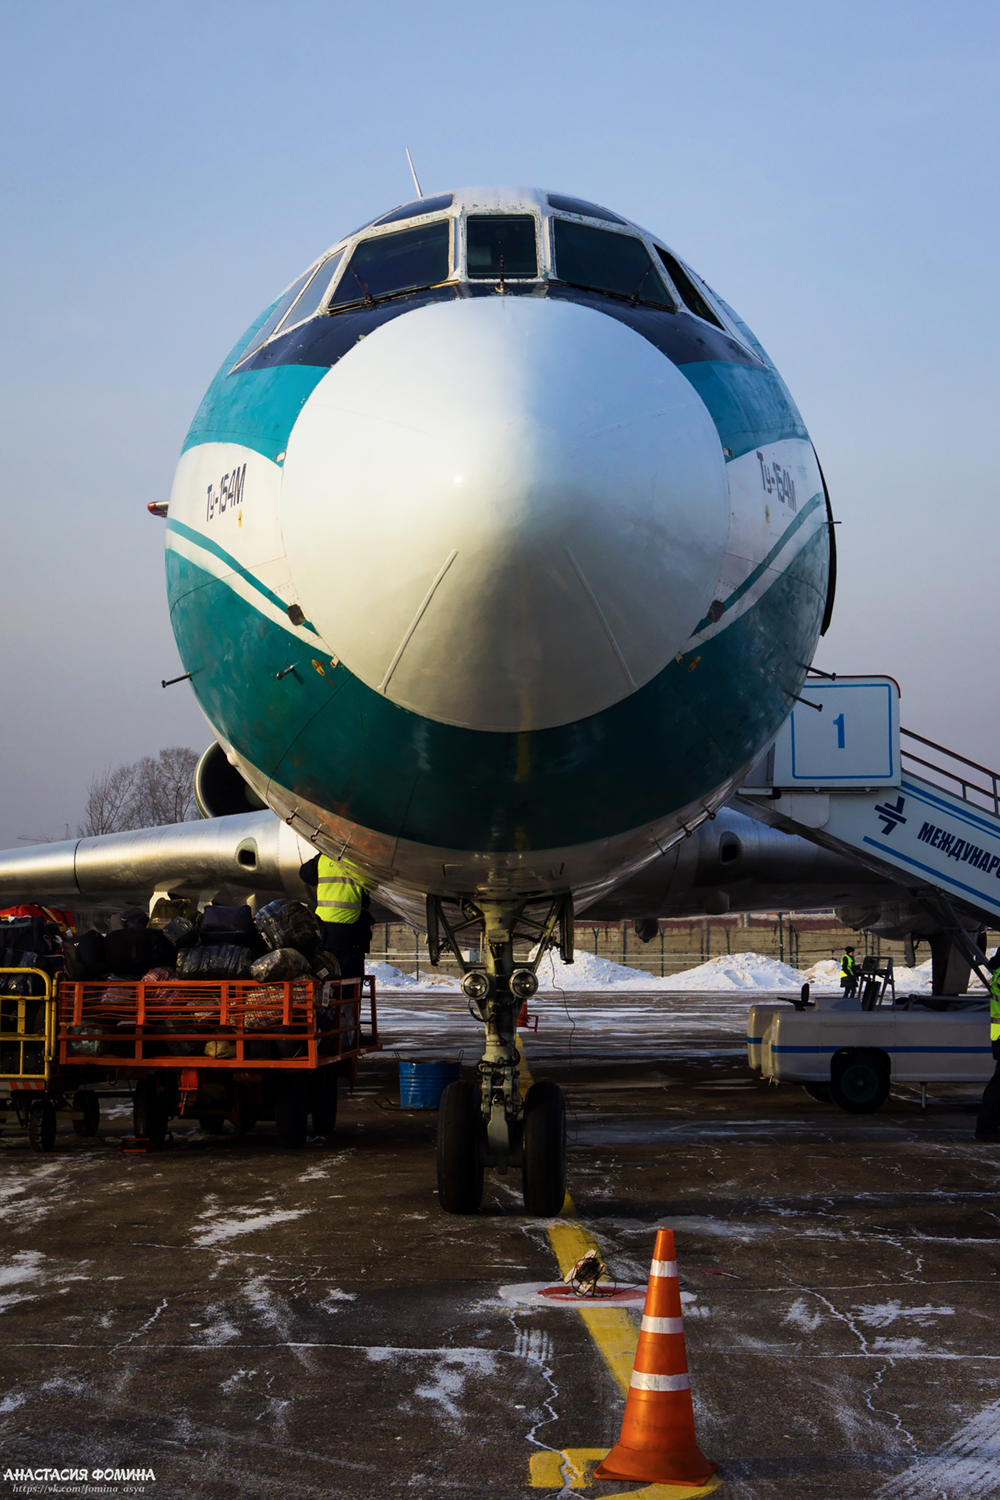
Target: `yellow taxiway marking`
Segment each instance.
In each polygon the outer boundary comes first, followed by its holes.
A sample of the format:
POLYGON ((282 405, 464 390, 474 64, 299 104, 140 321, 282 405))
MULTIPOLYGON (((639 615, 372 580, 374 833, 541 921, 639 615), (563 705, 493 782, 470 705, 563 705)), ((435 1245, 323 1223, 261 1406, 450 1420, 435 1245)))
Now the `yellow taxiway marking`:
MULTIPOLYGON (((628 1309, 584 1305, 577 1309, 622 1394, 628 1394, 638 1342, 638 1327, 628 1309)), ((588 1488, 593 1482, 592 1469, 611 1450, 583 1448, 554 1452, 546 1449, 530 1457, 530 1485, 535 1488, 576 1489, 588 1488)), ((563 1276, 589 1249, 599 1249, 594 1238, 577 1219, 575 1204, 567 1191, 560 1221, 549 1223, 548 1236, 563 1276)), ((632 1490, 602 1495, 601 1500, 629 1500, 640 1495, 646 1500, 683 1500, 708 1494, 720 1487, 721 1479, 714 1475, 703 1487, 655 1484, 632 1490)), ((520 1036, 517 1045, 520 1056, 519 1080, 522 1099, 533 1081, 520 1036)))
MULTIPOLYGON (((593 1482, 592 1471, 609 1450, 602 1448, 571 1448, 561 1452, 541 1451, 530 1457, 530 1486, 535 1488, 579 1490, 589 1488, 593 1482)), ((713 1475, 704 1486, 653 1484, 632 1490, 602 1495, 600 1500, 630 1500, 641 1496, 645 1500, 691 1500, 711 1493, 720 1487, 721 1479, 713 1475)))

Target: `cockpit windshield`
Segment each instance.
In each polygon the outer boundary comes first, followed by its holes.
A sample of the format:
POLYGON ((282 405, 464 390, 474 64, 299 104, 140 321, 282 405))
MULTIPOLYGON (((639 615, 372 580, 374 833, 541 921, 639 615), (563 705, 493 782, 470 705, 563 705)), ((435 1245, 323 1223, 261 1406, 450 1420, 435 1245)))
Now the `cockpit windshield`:
POLYGON ((693 313, 720 328, 724 326, 678 261, 666 251, 657 245, 657 254, 665 266, 686 307, 693 313))
POLYGON ((594 204, 568 196, 555 194, 547 194, 548 202, 551 207, 561 212, 570 213, 605 220, 619 224, 627 222, 611 211, 594 204))
POLYGON ((452 193, 416 200, 397 208, 373 221, 374 225, 379 226, 416 217, 422 215, 438 212, 451 207, 453 200, 452 193))
POLYGON ((560 219, 554 219, 554 243, 557 275, 560 280, 576 286, 640 301, 670 307, 674 305, 648 251, 642 241, 636 238, 560 219))
POLYGON ((467 219, 467 268, 469 279, 523 277, 534 278, 538 276, 535 221, 532 215, 494 215, 470 215, 467 219))
POLYGON ((450 220, 443 220, 408 230, 363 241, 356 245, 329 305, 333 309, 356 303, 370 303, 378 298, 439 284, 447 279, 450 269, 450 220))
POLYGON ((238 363, 246 360, 261 347, 274 332, 313 274, 312 267, 298 278, 284 295, 243 352, 238 363))
POLYGON ((282 329, 289 328, 310 317, 317 311, 343 258, 343 251, 323 261, 294 304, 290 309, 282 324, 282 329))

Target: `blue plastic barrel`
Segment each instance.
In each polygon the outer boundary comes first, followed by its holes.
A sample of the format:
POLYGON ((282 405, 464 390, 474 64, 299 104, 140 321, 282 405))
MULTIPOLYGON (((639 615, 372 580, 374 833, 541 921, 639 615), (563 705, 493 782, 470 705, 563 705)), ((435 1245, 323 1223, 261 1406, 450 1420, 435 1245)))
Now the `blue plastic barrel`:
POLYGON ((401 1060, 399 1064, 400 1088, 400 1104, 402 1108, 421 1109, 438 1109, 444 1088, 461 1077, 460 1065, 457 1061, 409 1062, 401 1060))

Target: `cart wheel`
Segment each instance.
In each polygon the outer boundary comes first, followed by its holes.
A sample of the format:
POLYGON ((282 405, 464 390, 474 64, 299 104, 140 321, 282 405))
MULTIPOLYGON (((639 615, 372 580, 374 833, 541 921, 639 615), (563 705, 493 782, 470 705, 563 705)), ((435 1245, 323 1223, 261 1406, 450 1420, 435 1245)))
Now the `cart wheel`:
POLYGON ((818 1083, 808 1083, 803 1085, 804 1090, 810 1097, 819 1102, 826 1103, 831 1102, 831 1089, 829 1085, 818 1083))
POLYGON ((557 1215, 562 1211, 566 1189, 566 1126, 564 1097, 560 1088, 549 1080, 531 1085, 525 1098, 523 1148, 523 1198, 526 1211, 530 1214, 548 1217, 557 1215))
POLYGON ((857 1050, 834 1056, 831 1073, 831 1098, 840 1108, 849 1113, 869 1113, 878 1110, 888 1097, 890 1090, 890 1072, 878 1056, 865 1051, 857 1050))
POLYGON ((27 1127, 29 1143, 32 1149, 39 1152, 48 1152, 54 1148, 56 1135, 57 1119, 54 1107, 48 1099, 37 1099, 32 1101, 29 1107, 27 1127))
POLYGON ((236 1104, 231 1116, 235 1128, 239 1134, 245 1134, 253 1130, 257 1122, 257 1114, 254 1102, 249 1090, 245 1085, 236 1084, 236 1104))
POLYGON ((133 1097, 133 1123, 136 1136, 149 1139, 154 1149, 161 1149, 166 1141, 169 1117, 166 1101, 158 1092, 155 1078, 146 1077, 139 1080, 136 1085, 133 1097))
POLYGON ((301 1081, 297 1078, 280 1086, 275 1103, 275 1120, 279 1139, 286 1148, 297 1149, 305 1145, 307 1134, 307 1120, 309 1105, 308 1095, 301 1081))
POLYGON ((100 1107, 98 1095, 93 1090, 80 1090, 73 1097, 73 1110, 83 1111, 84 1119, 72 1121, 74 1131, 79 1138, 92 1138, 98 1134, 100 1122, 100 1107))
POLYGON ((332 1138, 336 1125, 338 1101, 338 1081, 335 1069, 331 1064, 318 1069, 310 1082, 310 1109, 314 1134, 325 1137, 328 1141, 332 1138))
POLYGON ((480 1138, 483 1128, 479 1089, 469 1080, 457 1080, 446 1087, 440 1099, 437 1141, 437 1172, 439 1203, 442 1210, 451 1213, 475 1213, 481 1204, 484 1174, 479 1151, 480 1138))
POLYGON ((224 1135, 225 1116, 219 1115, 212 1115, 210 1116, 203 1116, 198 1118, 199 1126, 203 1133, 218 1136, 224 1135))

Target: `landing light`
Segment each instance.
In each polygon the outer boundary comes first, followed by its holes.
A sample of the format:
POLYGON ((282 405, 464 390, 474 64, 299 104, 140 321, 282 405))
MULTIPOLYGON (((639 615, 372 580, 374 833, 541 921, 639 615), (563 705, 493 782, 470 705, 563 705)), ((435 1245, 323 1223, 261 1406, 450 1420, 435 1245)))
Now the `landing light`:
POLYGON ((522 1001, 529 1000, 538 990, 538 980, 536 974, 530 969, 518 969, 512 974, 510 982, 510 989, 515 998, 522 1001))
POLYGON ((464 975, 461 982, 462 989, 467 998, 475 1002, 482 1002, 489 994, 490 984, 488 976, 481 970, 473 970, 464 975))

